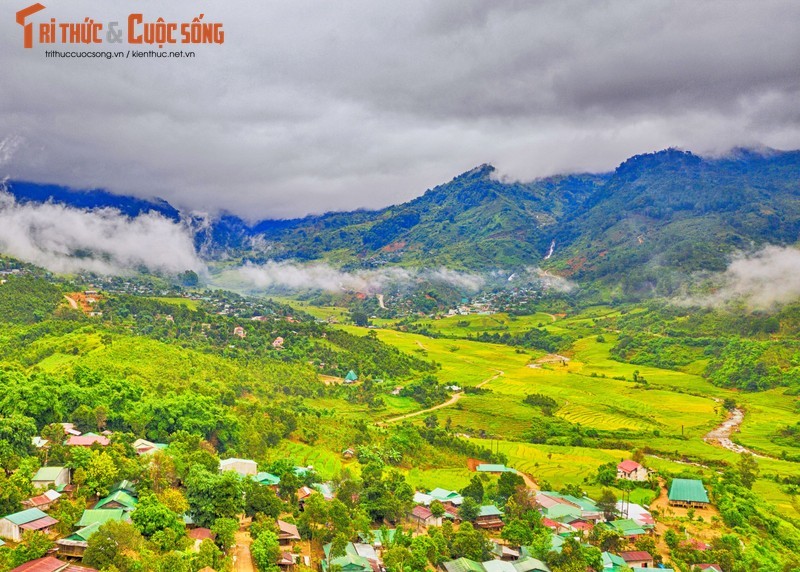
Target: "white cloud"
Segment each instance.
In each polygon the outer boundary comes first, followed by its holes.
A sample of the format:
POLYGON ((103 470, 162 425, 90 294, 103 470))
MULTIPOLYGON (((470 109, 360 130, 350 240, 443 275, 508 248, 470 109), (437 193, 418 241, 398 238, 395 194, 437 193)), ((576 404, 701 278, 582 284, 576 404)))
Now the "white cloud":
POLYGON ((792 302, 800 298, 800 249, 789 247, 768 246, 752 254, 741 254, 732 261, 724 273, 713 278, 713 282, 717 285, 713 292, 705 296, 695 297, 682 301, 685 305, 718 306, 733 302, 743 302, 752 309, 767 310, 786 303, 792 302))
POLYGON ((135 218, 125 216, 115 209, 103 209, 85 211, 54 204, 19 203, 0 187, 0 251, 25 261, 41 266, 58 273, 85 271, 115 275, 126 274, 143 269, 158 273, 174 274, 189 269, 205 273, 205 266, 195 253, 191 232, 186 226, 172 221, 156 213, 143 214, 135 218))

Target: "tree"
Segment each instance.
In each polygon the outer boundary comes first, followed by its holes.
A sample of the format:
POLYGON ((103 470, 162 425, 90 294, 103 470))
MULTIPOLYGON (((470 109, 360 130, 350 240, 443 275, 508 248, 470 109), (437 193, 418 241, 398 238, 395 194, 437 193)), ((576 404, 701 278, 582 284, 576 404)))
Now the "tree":
POLYGON ((477 503, 483 502, 485 492, 483 484, 479 476, 474 474, 469 484, 462 489, 460 493, 463 497, 472 499, 477 503))
POLYGON ((404 572, 407 566, 410 566, 413 557, 412 553, 408 548, 400 546, 394 546, 385 552, 383 559, 385 567, 391 572, 404 572))
POLYGON ((757 478, 760 472, 757 462, 751 453, 742 453, 737 466, 742 485, 747 489, 751 489, 757 478))
POLYGON ((37 531, 23 531, 21 543, 15 547, 10 556, 10 562, 11 566, 16 567, 22 564, 42 557, 54 546, 53 542, 45 533, 37 531))
POLYGON ((442 517, 445 513, 445 509, 442 503, 437 500, 431 502, 429 509, 434 517, 438 518, 442 517))
POLYGON ((300 517, 300 523, 304 529, 308 531, 309 536, 311 540, 318 540, 327 528, 328 518, 329 514, 328 509, 328 504, 324 499, 323 495, 315 491, 305 500, 303 513, 300 517))
POLYGON ((235 535, 239 528, 239 523, 238 519, 230 518, 217 518, 214 522, 211 527, 212 532, 216 534, 215 540, 217 544, 224 552, 230 549, 236 544, 235 535))
POLYGON ((95 494, 102 497, 107 495, 111 486, 118 480, 119 470, 114 460, 108 452, 104 451, 92 451, 89 461, 85 468, 86 472, 86 486, 95 494))
POLYGON ((503 472, 497 482, 498 490, 498 496, 504 500, 512 497, 517 488, 521 486, 525 486, 525 481, 521 476, 514 472, 503 472))
POLYGON ((598 498, 597 505, 600 510, 602 510, 606 519, 612 519, 616 512, 617 497, 610 488, 604 488, 601 493, 600 497, 598 498))
POLYGON ((215 570, 221 569, 224 556, 222 552, 211 539, 204 539, 200 544, 198 552, 194 555, 192 569, 199 570, 205 567, 209 567, 215 570))
POLYGON ((138 506, 131 514, 131 519, 134 525, 141 534, 148 538, 158 532, 166 529, 170 529, 175 533, 179 535, 184 535, 185 525, 181 517, 159 501, 157 497, 151 493, 143 493, 140 497, 138 506))
POLYGON ((480 513, 480 507, 476 501, 471 497, 464 497, 463 502, 458 511, 459 517, 464 521, 470 522, 475 520, 480 513))
POLYGON ((505 540, 512 546, 523 546, 531 544, 534 539, 534 534, 532 529, 523 521, 519 519, 513 519, 506 524, 501 532, 501 537, 505 540))
POLYGON ((260 484, 253 480, 247 479, 244 483, 245 498, 244 509, 246 515, 252 517, 258 513, 264 514, 276 518, 284 511, 284 503, 277 496, 271 488, 260 484))
POLYGON ((490 555, 490 545, 484 533, 479 529, 474 528, 470 522, 462 522, 458 531, 454 533, 451 548, 453 558, 465 557, 477 561, 484 561, 488 559, 490 555))
POLYGON ((97 569, 109 569, 113 567, 122 572, 136 572, 139 568, 139 564, 136 560, 136 556, 145 544, 144 539, 132 524, 120 521, 110 521, 102 525, 98 529, 88 540, 88 546, 84 554, 83 560, 84 564, 97 569))
POLYGON ((607 486, 611 486, 616 482, 617 474, 616 464, 612 462, 601 465, 597 468, 596 483, 607 486))
POLYGON ((257 569, 261 572, 271 572, 278 569, 277 562, 281 553, 277 535, 269 530, 261 533, 251 546, 251 551, 252 557, 257 569))
POLYGON ((235 472, 229 470, 219 474, 210 473, 202 467, 195 467, 190 472, 186 482, 186 489, 187 499, 194 521, 200 526, 208 527, 216 520, 220 518, 227 518, 236 519, 243 511, 244 505, 241 480, 235 472))

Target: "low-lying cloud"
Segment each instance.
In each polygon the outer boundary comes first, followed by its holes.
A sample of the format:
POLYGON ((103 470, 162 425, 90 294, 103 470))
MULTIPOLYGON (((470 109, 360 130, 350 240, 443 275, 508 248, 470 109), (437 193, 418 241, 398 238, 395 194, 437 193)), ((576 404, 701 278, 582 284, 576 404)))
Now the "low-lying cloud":
POLYGON ((392 267, 375 270, 366 270, 351 272, 339 270, 325 263, 300 264, 286 261, 270 261, 261 265, 247 264, 237 270, 238 276, 246 283, 257 289, 284 288, 293 290, 314 289, 332 292, 353 291, 369 294, 375 294, 383 292, 392 285, 406 285, 419 281, 441 282, 471 292, 479 290, 485 283, 484 278, 477 274, 456 271, 444 268, 416 270, 392 267))
POLYGON ((181 223, 176 223, 156 213, 149 213, 133 218, 124 215, 115 209, 100 209, 85 211, 51 203, 20 203, 0 185, 0 251, 17 258, 43 267, 58 273, 86 271, 109 275, 123 275, 142 270, 157 273, 172 274, 189 269, 204 273, 206 267, 195 252, 190 229, 181 223))
POLYGON ((742 254, 735 258, 721 276, 717 277, 719 285, 712 294, 688 300, 688 304, 706 306, 719 306, 733 301, 743 302, 752 309, 764 310, 797 300, 800 296, 800 250, 792 247, 768 246, 750 255, 742 254))

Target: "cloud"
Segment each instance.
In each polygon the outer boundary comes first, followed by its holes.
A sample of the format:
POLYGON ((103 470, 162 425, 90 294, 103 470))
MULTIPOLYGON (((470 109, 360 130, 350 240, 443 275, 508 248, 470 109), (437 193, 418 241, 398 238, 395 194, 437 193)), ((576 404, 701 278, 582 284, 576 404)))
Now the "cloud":
MULTIPOLYGON (((413 0, 404 3, 351 0, 344 2, 235 0, 203 7, 206 20, 225 23, 226 44, 199 48, 195 59, 58 60, 44 57, 44 47, 22 50, 22 33, 9 7, 0 18, 0 109, 0 135, 17 134, 16 152, 0 176, 164 198, 179 207, 212 212, 225 209, 249 218, 282 217, 322 211, 382 206, 407 200, 471 167, 490 161, 512 179, 529 179, 565 171, 610 170, 630 155, 675 146, 703 153, 760 143, 777 148, 800 148, 800 64, 799 3, 786 0, 711 0, 704 2, 555 1, 413 0)), ((49 4, 42 18, 107 21, 126 17, 132 3, 73 0, 49 4)), ((140 0, 134 4, 147 17, 186 21, 199 13, 196 2, 140 0)))
POLYGON ((732 302, 743 302, 752 309, 767 310, 779 305, 791 302, 800 298, 800 250, 792 247, 768 246, 750 255, 742 254, 735 258, 722 275, 714 277, 713 281, 717 286, 713 293, 705 296, 695 297, 683 301, 684 304, 706 306, 720 306, 732 302))
POLYGON ((284 261, 270 261, 261 265, 246 264, 242 267, 221 277, 221 282, 228 284, 237 280, 241 283, 262 290, 268 290, 272 288, 283 288, 293 290, 316 289, 332 292, 351 291, 372 294, 385 292, 391 286, 407 286, 419 281, 427 281, 445 283, 468 292, 476 292, 486 282, 480 275, 444 269, 407 269, 392 267, 375 270, 368 270, 349 272, 338 270, 325 263, 302 264, 284 261))
POLYGON ((123 275, 144 269, 157 273, 174 274, 189 269, 205 273, 205 266, 195 253, 190 230, 185 226, 167 219, 154 212, 129 219, 113 208, 84 211, 50 203, 41 204, 19 203, 0 187, 0 251, 25 261, 41 266, 58 273, 86 271, 102 274, 123 275))

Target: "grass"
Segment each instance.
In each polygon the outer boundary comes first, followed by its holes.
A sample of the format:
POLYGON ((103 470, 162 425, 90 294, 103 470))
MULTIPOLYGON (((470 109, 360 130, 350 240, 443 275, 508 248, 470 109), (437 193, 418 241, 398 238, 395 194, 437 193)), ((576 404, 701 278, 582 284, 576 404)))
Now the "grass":
POLYGON ((198 301, 181 297, 152 297, 148 298, 162 303, 178 306, 183 306, 195 312, 198 308, 198 301))

